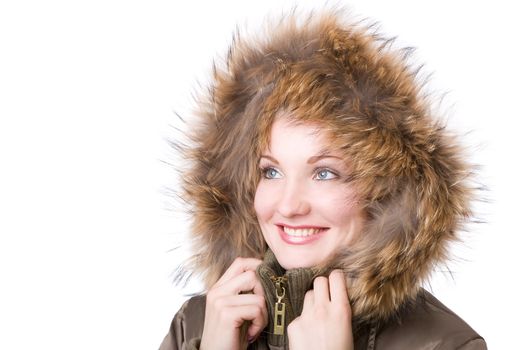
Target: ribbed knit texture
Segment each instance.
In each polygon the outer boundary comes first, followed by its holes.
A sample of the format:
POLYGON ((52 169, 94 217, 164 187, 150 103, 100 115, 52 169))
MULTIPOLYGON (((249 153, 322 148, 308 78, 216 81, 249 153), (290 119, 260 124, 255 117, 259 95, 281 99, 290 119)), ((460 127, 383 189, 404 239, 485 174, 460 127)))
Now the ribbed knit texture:
POLYGON ((256 271, 265 292, 268 314, 268 324, 263 334, 267 339, 268 345, 279 346, 284 346, 288 350, 288 341, 286 332, 286 328, 295 318, 301 314, 304 300, 305 293, 309 290, 313 288, 313 281, 315 277, 311 268, 300 268, 285 270, 280 266, 273 252, 268 248, 262 263, 259 266, 256 271), (285 322, 284 335, 277 335, 273 333, 274 327, 274 318, 275 304, 277 300, 276 287, 271 277, 278 277, 285 276, 287 280, 284 284, 286 292, 283 301, 286 305, 285 322))

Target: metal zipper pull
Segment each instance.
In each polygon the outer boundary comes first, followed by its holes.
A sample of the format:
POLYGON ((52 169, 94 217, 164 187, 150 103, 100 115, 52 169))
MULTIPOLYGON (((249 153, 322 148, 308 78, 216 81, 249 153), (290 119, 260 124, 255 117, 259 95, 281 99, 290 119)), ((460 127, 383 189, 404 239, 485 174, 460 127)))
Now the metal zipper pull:
POLYGON ((285 318, 286 304, 282 301, 285 295, 286 291, 284 285, 285 280, 286 282, 286 277, 282 276, 283 277, 277 277, 271 276, 272 282, 273 280, 275 284, 275 288, 277 299, 277 301, 274 306, 274 334, 279 335, 283 335, 285 326, 285 318))

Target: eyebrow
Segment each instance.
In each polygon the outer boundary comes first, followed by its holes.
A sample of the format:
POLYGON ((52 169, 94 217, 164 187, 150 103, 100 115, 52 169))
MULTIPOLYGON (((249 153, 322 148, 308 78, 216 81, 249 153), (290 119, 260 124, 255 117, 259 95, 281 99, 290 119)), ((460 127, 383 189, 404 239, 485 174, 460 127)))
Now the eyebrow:
MULTIPOLYGON (((337 159, 342 160, 342 158, 337 156, 326 154, 320 154, 322 155, 318 155, 310 157, 307 161, 308 165, 309 164, 315 163, 325 158, 333 158, 337 159)), ((277 164, 279 164, 279 163, 276 159, 269 155, 262 155, 261 158, 265 158, 277 164)))
POLYGON ((310 164, 315 163, 325 158, 333 158, 337 159, 342 160, 342 158, 337 156, 326 154, 320 154, 322 155, 313 156, 308 159, 307 163, 310 164))

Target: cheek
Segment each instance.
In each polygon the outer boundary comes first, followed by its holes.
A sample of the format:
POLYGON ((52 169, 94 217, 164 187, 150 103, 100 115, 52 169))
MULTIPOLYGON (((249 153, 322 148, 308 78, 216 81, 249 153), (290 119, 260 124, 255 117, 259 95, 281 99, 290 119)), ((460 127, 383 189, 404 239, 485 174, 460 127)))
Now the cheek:
POLYGON ((257 187, 254 199, 254 207, 257 217, 261 220, 267 219, 271 217, 272 207, 272 198, 274 198, 271 193, 270 188, 261 182, 257 187))
POLYGON ((334 225, 343 226, 350 224, 359 218, 361 210, 358 204, 358 202, 353 192, 348 189, 340 188, 336 191, 332 191, 326 192, 322 195, 317 196, 318 200, 318 206, 329 219, 334 225))

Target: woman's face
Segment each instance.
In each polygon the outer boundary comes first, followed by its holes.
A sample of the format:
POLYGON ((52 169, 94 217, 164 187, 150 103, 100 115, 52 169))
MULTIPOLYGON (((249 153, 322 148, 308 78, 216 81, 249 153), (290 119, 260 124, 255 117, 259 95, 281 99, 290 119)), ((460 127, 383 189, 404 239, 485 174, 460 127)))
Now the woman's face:
POLYGON ((324 132, 309 124, 293 124, 279 117, 272 126, 269 148, 263 152, 260 160, 261 178, 256 191, 254 205, 258 220, 266 242, 283 268, 311 267, 320 264, 341 246, 347 246, 360 232, 363 222, 362 210, 358 207, 356 194, 350 185, 344 182, 344 178, 348 171, 341 154, 331 149, 324 132))

